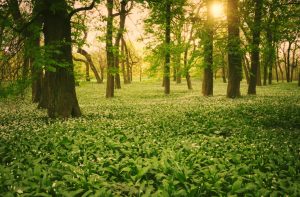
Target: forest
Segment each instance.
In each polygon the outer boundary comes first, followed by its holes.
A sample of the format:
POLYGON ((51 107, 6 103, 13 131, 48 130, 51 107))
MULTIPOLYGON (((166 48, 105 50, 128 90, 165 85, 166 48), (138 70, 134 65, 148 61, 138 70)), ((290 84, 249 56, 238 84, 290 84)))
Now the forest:
POLYGON ((119 196, 300 196, 300 0, 0 0, 0 196, 93 196, 98 197, 119 196))

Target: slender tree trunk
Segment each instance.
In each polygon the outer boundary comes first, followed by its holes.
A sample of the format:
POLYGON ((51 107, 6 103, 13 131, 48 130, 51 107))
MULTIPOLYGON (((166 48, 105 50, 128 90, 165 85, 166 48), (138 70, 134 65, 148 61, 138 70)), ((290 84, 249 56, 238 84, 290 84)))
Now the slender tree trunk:
POLYGON ((267 85, 268 73, 268 63, 266 59, 266 57, 263 63, 264 66, 263 67, 264 70, 263 75, 263 85, 266 86, 267 85))
POLYGON ((258 86, 262 86, 262 82, 260 81, 262 81, 261 76, 261 62, 259 62, 257 70, 257 76, 256 80, 257 78, 256 85, 258 86))
POLYGON ((49 91, 49 83, 48 85, 49 72, 45 72, 45 73, 42 79, 42 86, 40 98, 38 105, 38 109, 39 108, 47 109, 48 105, 49 91))
POLYGON ((226 70, 224 65, 222 68, 222 77, 223 83, 227 83, 226 74, 226 70))
POLYGON ((238 0, 229 0, 228 3, 227 7, 228 29, 228 65, 229 71, 227 91, 227 97, 229 98, 233 98, 240 97, 241 93, 240 92, 240 82, 242 79, 242 59, 240 51, 240 46, 239 25, 240 21, 238 13, 238 0))
POLYGON ((294 71, 297 67, 296 59, 296 55, 297 47, 295 42, 293 52, 292 62, 291 69, 291 83, 294 79, 294 71))
MULTIPOLYGON (((175 79, 177 80, 175 80, 177 84, 180 84, 182 80, 181 75, 182 77, 181 64, 181 54, 182 54, 181 50, 177 50, 174 55, 175 55, 175 59, 174 57, 175 63, 174 61, 175 65, 175 74, 176 72, 175 79)), ((181 47, 180 46, 182 45, 181 32, 181 30, 178 34, 177 32, 178 35, 176 35, 177 39, 177 46, 181 47)))
POLYGON ((184 71, 187 83, 188 89, 188 90, 192 90, 192 86, 191 79, 189 72, 189 69, 187 64, 188 64, 187 58, 188 54, 188 47, 186 47, 184 54, 184 71))
POLYGON ((171 34, 171 2, 168 0, 167 0, 166 7, 166 19, 165 23, 166 27, 165 32, 165 40, 166 50, 165 57, 164 74, 164 92, 166 95, 170 94, 170 52, 171 34))
POLYGON ((189 72, 188 59, 188 52, 191 39, 193 31, 193 27, 191 30, 190 37, 184 52, 184 71, 185 77, 187 82, 188 90, 192 90, 192 86, 191 79, 189 72))
POLYGON ((250 77, 249 76, 249 72, 250 64, 248 59, 245 54, 243 58, 244 62, 243 64, 244 68, 243 67, 245 75, 245 76, 247 83, 248 85, 249 83, 250 77))
MULTIPOLYGON (((39 65, 36 63, 34 57, 30 58, 31 62, 31 66, 32 84, 32 100, 34 103, 38 103, 40 101, 42 92, 42 85, 43 71, 41 65, 39 65)), ((34 44, 33 48, 36 50, 38 50, 40 46, 40 37, 37 37, 33 43, 34 44)))
POLYGON ((115 71, 114 62, 113 44, 113 12, 114 0, 107 0, 107 9, 108 13, 107 22, 106 43, 107 63, 107 81, 106 94, 106 98, 110 98, 114 97, 114 85, 115 87, 114 80, 115 71))
POLYGON ((176 82, 177 70, 175 65, 174 64, 172 71, 173 69, 173 81, 176 82))
POLYGON ((115 46, 115 55, 114 53, 115 58, 114 63, 115 63, 115 67, 117 71, 115 78, 116 85, 116 89, 121 89, 121 83, 119 71, 119 54, 120 42, 122 38, 124 30, 125 30, 126 12, 126 6, 128 1, 126 0, 122 0, 120 4, 121 4, 120 15, 119 27, 116 38, 114 48, 115 46))
POLYGON ((255 96, 256 92, 256 89, 257 81, 260 81, 260 62, 259 51, 260 39, 261 27, 262 9, 263 5, 263 1, 259 0, 255 0, 255 7, 254 24, 252 28, 252 41, 251 60, 250 80, 249 82, 248 91, 248 95, 254 94, 255 96))
POLYGON ((96 68, 96 66, 95 66, 91 56, 87 51, 81 48, 78 48, 77 52, 85 57, 90 67, 93 72, 96 79, 97 83, 101 83, 104 81, 102 80, 101 79, 101 78, 96 68))
POLYGON ((290 40, 288 43, 287 57, 286 60, 286 78, 287 82, 291 82, 291 68, 290 59, 290 55, 292 43, 290 40))
POLYGON ((125 64, 125 59, 126 57, 125 52, 125 48, 124 43, 122 38, 121 47, 121 64, 122 72, 124 83, 124 84, 128 84, 127 73, 126 75, 125 64))
POLYGON ((213 94, 213 17, 211 12, 209 11, 212 5, 212 1, 208 0, 207 3, 207 21, 205 33, 204 46, 204 60, 205 64, 204 71, 204 75, 202 85, 202 94, 205 96, 212 96, 213 94))
POLYGON ((89 69, 89 65, 88 61, 81 59, 73 57, 74 62, 75 61, 78 61, 84 63, 86 68, 86 76, 85 74, 86 81, 90 81, 89 69))
MULTIPOLYGON (((272 82, 273 76, 273 68, 275 60, 275 50, 273 40, 274 40, 271 30, 268 30, 267 34, 268 44, 268 55, 267 62, 269 63, 269 67, 268 67, 269 69, 268 82, 271 86, 272 82)), ((277 73, 277 70, 276 71, 277 73)))
POLYGON ((59 54, 52 51, 48 51, 48 57, 50 57, 56 62, 48 66, 55 68, 55 72, 48 71, 47 69, 45 77, 48 84, 48 101, 47 105, 48 113, 49 117, 54 118, 59 118, 77 117, 81 115, 81 112, 78 103, 75 90, 75 81, 73 69, 72 55, 71 42, 71 27, 70 18, 66 8, 68 8, 67 3, 63 0, 46 0, 46 5, 48 5, 44 13, 44 27, 45 47, 55 47, 56 51, 59 51, 59 54), (60 64, 64 64, 64 67, 60 66, 60 64), (54 10, 53 8, 58 8, 54 10))

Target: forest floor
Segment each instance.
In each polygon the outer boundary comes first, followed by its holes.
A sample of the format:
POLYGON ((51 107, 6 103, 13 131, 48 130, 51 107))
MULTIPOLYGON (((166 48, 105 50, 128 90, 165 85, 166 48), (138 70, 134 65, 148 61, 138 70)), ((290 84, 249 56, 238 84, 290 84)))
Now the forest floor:
MULTIPOLYGON (((164 96, 160 82, 148 81, 124 86, 122 90, 116 90, 116 97, 110 100, 104 99, 105 86, 93 83, 82 83, 77 90, 79 102, 84 115, 80 118, 64 121, 47 119, 45 111, 36 109, 36 105, 30 103, 30 98, 22 99, 5 99, 0 101, 0 196, 203 196, 225 196, 229 195, 244 196, 300 196, 300 90, 295 83, 290 84, 280 83, 264 87, 258 87, 258 96, 245 96, 234 100, 225 98, 226 84, 218 82, 215 85, 215 97, 201 97, 200 82, 194 82, 194 91, 188 91, 185 84, 179 85, 171 84, 171 96, 164 96)), ((246 84, 242 84, 242 94, 246 95, 246 84)))

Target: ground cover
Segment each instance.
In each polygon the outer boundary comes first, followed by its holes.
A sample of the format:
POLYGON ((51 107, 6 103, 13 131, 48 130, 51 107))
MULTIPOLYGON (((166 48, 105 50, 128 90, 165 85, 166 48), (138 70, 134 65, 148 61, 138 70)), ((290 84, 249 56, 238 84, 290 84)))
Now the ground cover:
MULTIPOLYGON (((45 111, 36 109, 35 105, 30 103, 29 97, 24 99, 7 98, 0 101, 0 196, 228 196, 300 196, 300 89, 294 84, 276 84, 265 87, 258 87, 258 96, 247 96, 234 100, 225 98, 226 84, 216 82, 215 97, 200 97, 200 83, 195 82, 193 91, 187 91, 185 85, 172 85, 172 95, 164 96, 160 82, 147 81, 126 86, 116 93, 116 98, 109 100, 104 98, 105 86, 92 83, 82 83, 78 89, 78 98, 84 115, 80 118, 64 121, 47 119, 45 111)), ((242 84, 242 94, 246 94, 246 84, 242 84)))

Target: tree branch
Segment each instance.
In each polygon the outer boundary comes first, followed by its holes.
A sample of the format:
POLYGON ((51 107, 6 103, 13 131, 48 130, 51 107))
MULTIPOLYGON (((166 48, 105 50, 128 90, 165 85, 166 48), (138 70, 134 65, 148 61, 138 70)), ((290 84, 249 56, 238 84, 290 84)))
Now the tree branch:
POLYGON ((70 12, 69 17, 70 18, 72 18, 73 15, 81 11, 85 11, 93 9, 95 5, 96 1, 97 0, 93 0, 91 4, 88 6, 75 9, 70 12))

